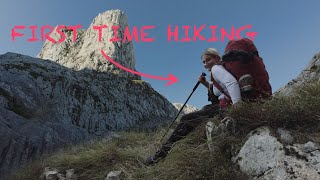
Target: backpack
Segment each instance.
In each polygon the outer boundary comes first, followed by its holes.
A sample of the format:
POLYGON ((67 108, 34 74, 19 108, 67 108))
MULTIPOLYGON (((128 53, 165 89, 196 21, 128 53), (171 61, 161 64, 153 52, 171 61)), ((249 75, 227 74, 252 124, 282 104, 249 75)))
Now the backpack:
MULTIPOLYGON (((259 55, 257 49, 251 40, 247 38, 241 38, 243 39, 233 40, 229 41, 225 49, 224 55, 222 57, 222 64, 226 70, 234 76, 238 82, 240 87, 242 99, 245 101, 254 101, 260 99, 264 99, 270 97, 272 93, 271 85, 269 83, 269 77, 262 59, 259 55)), ((211 77, 211 79, 214 85, 230 99, 231 99, 229 95, 223 91, 222 87, 211 77)))

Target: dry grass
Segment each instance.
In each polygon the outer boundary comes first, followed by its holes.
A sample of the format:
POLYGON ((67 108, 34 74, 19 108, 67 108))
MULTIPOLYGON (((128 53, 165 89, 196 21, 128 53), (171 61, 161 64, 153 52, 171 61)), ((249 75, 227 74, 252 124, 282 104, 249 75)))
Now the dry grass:
POLYGON ((319 130, 320 126, 320 83, 314 84, 296 91, 294 95, 287 97, 282 96, 274 97, 270 100, 263 101, 255 103, 244 103, 238 106, 231 109, 227 112, 227 116, 235 118, 240 129, 242 133, 246 133, 258 127, 265 125, 274 128, 280 127, 288 129, 301 131, 308 130, 310 134, 310 132, 315 132, 319 130))
POLYGON ((207 146, 206 140, 204 137, 204 123, 186 138, 176 144, 166 159, 162 160, 156 165, 148 167, 142 164, 145 158, 155 152, 159 146, 157 142, 161 137, 165 131, 162 129, 152 134, 132 132, 121 132, 119 137, 112 140, 102 141, 96 141, 86 145, 71 148, 57 153, 41 162, 37 162, 15 174, 11 179, 37 179, 42 173, 44 168, 48 166, 59 169, 59 172, 64 172, 68 169, 75 169, 75 174, 81 179, 104 179, 110 171, 118 170, 122 171, 121 177, 125 179, 220 179, 225 176, 228 179, 238 179, 245 176, 239 172, 235 171, 230 161, 231 151, 226 151, 234 141, 238 141, 233 137, 217 137, 215 145, 216 149, 214 152, 210 152, 207 146))

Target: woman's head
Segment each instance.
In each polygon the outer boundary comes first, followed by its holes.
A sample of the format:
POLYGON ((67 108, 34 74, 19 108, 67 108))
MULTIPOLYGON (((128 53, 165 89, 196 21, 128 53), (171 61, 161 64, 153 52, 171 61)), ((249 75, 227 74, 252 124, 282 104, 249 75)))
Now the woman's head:
POLYGON ((221 59, 219 52, 214 48, 208 48, 204 50, 201 55, 201 59, 205 68, 206 68, 209 72, 213 66, 219 64, 221 59))

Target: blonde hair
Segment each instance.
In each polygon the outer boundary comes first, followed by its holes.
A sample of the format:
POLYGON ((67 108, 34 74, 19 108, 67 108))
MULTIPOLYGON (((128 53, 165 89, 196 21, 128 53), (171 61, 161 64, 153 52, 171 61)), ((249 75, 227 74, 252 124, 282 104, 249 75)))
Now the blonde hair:
POLYGON ((221 60, 221 57, 218 51, 214 48, 208 48, 204 50, 201 55, 201 60, 203 56, 206 55, 215 55, 219 57, 220 57, 221 60))

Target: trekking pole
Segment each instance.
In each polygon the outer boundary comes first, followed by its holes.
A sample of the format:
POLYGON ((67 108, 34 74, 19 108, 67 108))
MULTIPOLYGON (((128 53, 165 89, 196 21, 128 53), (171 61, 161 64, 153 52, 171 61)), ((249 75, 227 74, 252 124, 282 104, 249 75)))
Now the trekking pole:
MULTIPOLYGON (((174 123, 178 117, 179 115, 182 111, 185 106, 190 98, 197 88, 199 86, 200 82, 199 80, 194 87, 192 92, 189 96, 188 98, 179 111, 174 120, 170 125, 169 127, 161 139, 160 142, 160 144, 170 129, 171 127, 174 123)), ((202 76, 206 76, 207 75, 203 72, 202 71, 202 76)))

